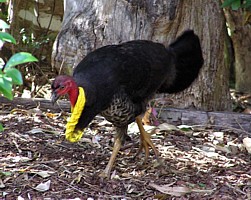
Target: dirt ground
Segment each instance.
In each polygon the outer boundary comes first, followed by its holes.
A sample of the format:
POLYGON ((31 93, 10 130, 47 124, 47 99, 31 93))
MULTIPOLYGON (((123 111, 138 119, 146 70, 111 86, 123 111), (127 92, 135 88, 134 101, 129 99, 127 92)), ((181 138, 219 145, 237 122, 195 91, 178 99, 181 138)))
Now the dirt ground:
POLYGON ((64 140, 64 129, 68 113, 59 113, 53 114, 37 110, 33 111, 20 109, 15 109, 11 111, 2 108, 0 119, 5 128, 4 132, 0 132, 0 199, 12 200, 33 199, 59 200, 66 199, 117 199, 121 200, 138 199, 218 199, 226 200, 241 199, 251 199, 251 163, 250 156, 243 145, 242 139, 248 135, 238 133, 234 130, 227 130, 217 131, 209 127, 186 127, 181 130, 167 130, 171 127, 154 130, 152 137, 153 141, 160 153, 162 164, 158 164, 151 150, 151 156, 146 165, 142 164, 144 157, 144 152, 139 157, 133 158, 138 149, 139 141, 138 131, 135 124, 130 125, 129 134, 132 140, 125 143, 118 156, 110 179, 102 179, 99 175, 105 167, 112 151, 114 131, 112 125, 101 117, 97 117, 85 132, 83 139, 77 143, 70 143, 64 140))

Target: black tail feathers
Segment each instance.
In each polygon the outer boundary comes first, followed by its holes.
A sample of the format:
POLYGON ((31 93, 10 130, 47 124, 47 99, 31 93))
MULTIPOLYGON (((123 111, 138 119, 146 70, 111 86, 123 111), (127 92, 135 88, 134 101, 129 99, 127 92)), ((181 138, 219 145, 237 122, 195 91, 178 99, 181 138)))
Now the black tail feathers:
POLYGON ((202 66, 204 62, 202 55, 202 52, 200 42, 198 36, 194 34, 195 33, 191 30, 187 30, 172 43, 168 47, 175 53, 176 59, 175 65, 176 69, 176 77, 174 81, 171 85, 167 85, 163 84, 159 90, 159 92, 172 93, 176 93, 181 91, 185 89, 191 85, 192 83, 197 77, 202 66))

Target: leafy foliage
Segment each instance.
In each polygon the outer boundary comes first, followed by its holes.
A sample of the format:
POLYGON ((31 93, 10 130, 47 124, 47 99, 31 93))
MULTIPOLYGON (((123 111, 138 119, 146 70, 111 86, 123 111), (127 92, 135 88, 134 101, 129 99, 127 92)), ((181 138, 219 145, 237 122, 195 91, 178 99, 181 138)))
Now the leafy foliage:
POLYGON ((29 53, 23 52, 21 52, 19 53, 14 54, 6 64, 5 67, 5 69, 8 69, 14 66, 25 63, 29 62, 33 62, 38 60, 29 53))
MULTIPOLYGON (((13 85, 19 85, 23 84, 22 76, 19 70, 15 68, 14 67, 20 64, 31 62, 38 61, 36 58, 29 53, 23 52, 22 52, 14 54, 5 64, 4 59, 0 58, 0 94, 1 94, 5 97, 11 100, 13 99, 12 89, 13 85)), ((9 25, 4 21, 0 19, 0 49, 5 42, 16 44, 16 40, 10 34, 5 32, 5 29, 9 29, 9 25)), ((1 123, 0 125, 0 131, 4 130, 3 129, 3 127, 1 123)), ((0 0, 1 3, 7 1, 3 0, 0 0)))
POLYGON ((225 0, 222 5, 223 8, 230 7, 231 7, 232 10, 238 10, 239 8, 243 8, 249 11, 251 11, 251 0, 243 0, 245 1, 241 0, 225 0))
MULTIPOLYGON (((37 61, 37 59, 29 53, 24 52, 20 52, 15 54, 8 60, 6 64, 5 64, 3 60, 1 60, 0 65, 0 93, 1 93, 7 98, 11 100, 13 99, 12 88, 13 84, 20 85, 23 83, 22 76, 19 70, 17 70, 14 66, 25 63, 30 62, 37 61)), ((0 40, 5 41, 1 39, 0 37, 0 39, 0 40)))
POLYGON ((0 32, 0 40, 7 42, 8 42, 16 44, 16 40, 8 33, 4 32, 0 32))

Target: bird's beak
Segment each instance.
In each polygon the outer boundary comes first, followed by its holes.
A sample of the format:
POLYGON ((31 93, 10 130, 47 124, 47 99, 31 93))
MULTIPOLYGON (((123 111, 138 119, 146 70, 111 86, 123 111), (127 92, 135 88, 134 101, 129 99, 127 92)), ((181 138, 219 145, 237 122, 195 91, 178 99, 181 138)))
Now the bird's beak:
POLYGON ((59 96, 55 91, 53 91, 51 97, 51 101, 53 105, 54 105, 57 100, 58 100, 59 96))

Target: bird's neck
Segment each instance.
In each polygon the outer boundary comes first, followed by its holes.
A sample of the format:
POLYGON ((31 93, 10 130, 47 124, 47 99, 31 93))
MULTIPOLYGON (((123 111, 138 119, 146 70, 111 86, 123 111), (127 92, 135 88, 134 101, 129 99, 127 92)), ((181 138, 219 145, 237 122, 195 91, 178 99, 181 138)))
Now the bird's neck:
POLYGON ((77 101, 79 93, 79 89, 76 83, 74 82, 76 81, 72 82, 72 84, 71 88, 68 93, 70 101, 72 107, 74 107, 77 101))

